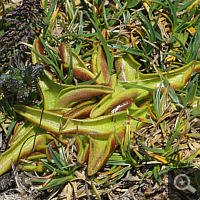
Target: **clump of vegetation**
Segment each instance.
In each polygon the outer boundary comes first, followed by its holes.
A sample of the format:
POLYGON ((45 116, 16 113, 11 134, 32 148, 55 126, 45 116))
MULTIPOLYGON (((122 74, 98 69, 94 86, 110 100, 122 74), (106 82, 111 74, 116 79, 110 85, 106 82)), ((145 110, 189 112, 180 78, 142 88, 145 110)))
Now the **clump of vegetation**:
POLYGON ((27 52, 29 52, 28 47, 20 42, 32 43, 39 30, 45 26, 45 24, 42 18, 45 16, 43 7, 41 9, 40 1, 34 0, 24 0, 22 5, 9 9, 8 11, 4 10, 3 15, 1 26, 0 49, 0 57, 1 73, 5 72, 6 69, 9 69, 10 61, 12 62, 10 59, 14 56, 16 52, 19 52, 23 61, 26 62, 28 57, 27 52))
POLYGON ((6 9, 3 3, 1 4, 2 8, 2 16, 0 25, 1 29, 0 40, 0 73, 1 71, 0 80, 0 105, 2 110, 7 114, 12 116, 14 114, 9 112, 10 108, 15 104, 23 103, 28 104, 32 103, 38 96, 38 92, 36 88, 37 80, 41 73, 43 68, 42 65, 33 65, 31 62, 30 49, 24 43, 28 43, 32 44, 35 36, 39 34, 40 30, 46 26, 43 20, 45 16, 44 10, 41 6, 40 1, 32 0, 24 0, 21 4, 16 7, 12 8, 12 7, 6 9))
POLYGON ((32 103, 33 100, 37 98, 37 96, 38 92, 36 87, 37 81, 40 75, 42 74, 43 70, 43 66, 38 64, 33 65, 32 63, 28 63, 26 66, 24 62, 23 63, 21 56, 18 51, 18 53, 16 53, 11 63, 12 63, 9 67, 9 69, 6 74, 1 74, 0 77, 0 93, 4 93, 1 102, 2 104, 2 101, 8 101, 8 102, 12 107, 14 104, 18 104, 22 103, 27 105, 31 103, 32 103))

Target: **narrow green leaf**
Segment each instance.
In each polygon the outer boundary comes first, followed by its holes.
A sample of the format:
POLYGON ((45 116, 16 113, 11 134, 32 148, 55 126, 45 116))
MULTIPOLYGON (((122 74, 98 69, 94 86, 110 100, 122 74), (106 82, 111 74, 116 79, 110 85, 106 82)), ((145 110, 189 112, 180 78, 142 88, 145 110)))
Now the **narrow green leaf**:
POLYGON ((41 179, 43 178, 38 178, 40 179, 31 179, 31 182, 40 183, 45 183, 47 180, 47 178, 41 179))
MULTIPOLYGON (((178 104, 179 106, 180 104, 180 102, 178 97, 174 90, 171 86, 169 86, 169 90, 167 91, 169 91, 169 95, 174 103, 178 104)), ((163 81, 163 83, 166 89, 168 86, 169 85, 170 85, 167 79, 166 80, 164 76, 161 77, 163 81)))
POLYGON ((179 37, 175 35, 171 36, 174 37, 179 44, 180 44, 184 51, 183 54, 182 52, 182 48, 180 51, 183 55, 187 61, 188 58, 187 55, 187 50, 185 46, 185 44, 183 44, 183 42, 178 38, 179 37))
POLYGON ((156 104, 154 105, 156 105, 155 109, 156 115, 158 120, 159 119, 162 117, 162 113, 161 100, 161 92, 162 84, 160 84, 157 91, 156 95, 156 99, 154 100, 156 100, 156 104))
POLYGON ((78 15, 79 11, 79 6, 76 10, 74 15, 72 19, 68 28, 69 33, 74 26, 74 23, 78 15))
POLYGON ((144 158, 144 156, 137 151, 134 151, 137 156, 137 158, 138 156, 140 160, 143 160, 144 158))
POLYGON ((13 119, 10 124, 8 130, 6 137, 6 139, 8 139, 11 133, 17 122, 17 120, 13 119))
POLYGON ((40 191, 41 190, 46 190, 50 188, 53 188, 57 186, 65 183, 73 179, 74 177, 72 174, 68 176, 52 178, 51 180, 47 185, 47 186, 37 189, 40 191))
POLYGON ((150 178, 153 174, 153 171, 149 171, 145 173, 144 174, 140 182, 141 183, 144 181, 145 177, 150 176, 150 178))
POLYGON ((167 0, 168 4, 172 14, 173 20, 173 25, 172 30, 174 30, 177 25, 177 16, 176 11, 171 1, 172 0, 167 0))
POLYGON ((50 170, 54 172, 55 171, 57 171, 56 168, 53 167, 53 166, 42 160, 41 160, 43 165, 50 170))
MULTIPOLYGON (((129 144, 128 143, 128 148, 126 154, 126 156, 127 160, 132 164, 130 165, 134 165, 134 167, 137 163, 137 161, 132 157, 130 148, 130 144, 129 144)), ((130 143, 130 140, 129 142, 130 143)))
POLYGON ((153 169, 153 174, 156 179, 158 179, 159 175, 158 174, 158 169, 159 169, 158 165, 155 165, 153 169))
POLYGON ((184 27, 185 30, 186 27, 191 26, 186 24, 190 21, 194 14, 194 10, 184 21, 174 28, 174 32, 181 32, 184 27))
POLYGON ((40 40, 42 44, 47 52, 48 55, 57 67, 58 67, 58 65, 56 57, 52 54, 50 49, 49 48, 46 44, 43 38, 41 37, 40 36, 40 40))
POLYGON ((49 150, 52 157, 59 169, 63 170, 63 167, 65 167, 61 164, 60 159, 58 155, 56 155, 56 152, 54 152, 51 146, 52 145, 48 145, 49 150))
POLYGON ((121 170, 120 170, 115 174, 119 174, 109 182, 114 183, 115 183, 115 182, 123 177, 127 171, 131 169, 131 168, 130 164, 129 166, 125 167, 121 170))
POLYGON ((164 174, 168 173, 169 171, 174 169, 176 167, 171 166, 167 166, 163 169, 161 169, 159 174, 161 175, 164 174))
POLYGON ((193 85, 197 80, 198 82, 199 74, 197 74, 193 77, 192 81, 191 79, 190 81, 184 89, 184 91, 190 90, 193 85))
POLYGON ((109 31, 110 27, 108 23, 106 11, 105 5, 103 5, 103 15, 105 24, 107 29, 108 29, 109 31))
POLYGON ((184 10, 196 1, 197 0, 193 0, 189 1, 185 3, 181 6, 177 8, 177 12, 180 12, 184 10))
POLYGON ((61 144, 59 148, 58 146, 59 152, 59 154, 61 158, 62 164, 64 166, 68 166, 69 164, 67 160, 66 155, 64 151, 63 145, 61 144))
POLYGON ((193 101, 196 95, 198 84, 198 80, 197 80, 191 85, 190 89, 189 87, 186 93, 186 95, 184 99, 183 104, 185 107, 189 102, 190 104, 192 100, 193 101))
POLYGON ((50 8, 47 14, 47 18, 46 22, 50 22, 49 21, 54 10, 58 0, 54 0, 53 4, 50 8))
POLYGON ((80 38, 77 44, 76 43, 76 47, 75 49, 77 56, 79 54, 82 47, 83 32, 83 13, 81 10, 80 15, 79 26, 78 37, 80 38))
POLYGON ((87 81, 85 81, 78 84, 80 85, 84 85, 85 84, 90 85, 94 83, 98 78, 100 76, 101 72, 99 72, 95 78, 91 80, 87 81))
POLYGON ((156 180, 160 183, 162 183, 162 180, 159 174, 159 169, 160 169, 159 165, 155 165, 153 170, 153 174, 156 180))
POLYGON ((121 142, 116 132, 116 128, 114 126, 114 135, 116 140, 119 146, 120 144, 121 146, 121 142))
POLYGON ((110 165, 123 166, 129 166, 130 164, 128 161, 124 160, 108 160, 106 163, 106 165, 110 165))
POLYGON ((113 44, 112 45, 108 45, 108 47, 115 49, 118 49, 131 54, 135 55, 140 56, 148 60, 149 61, 153 60, 149 57, 147 56, 146 56, 142 50, 133 48, 128 48, 125 46, 113 44))
POLYGON ((44 7, 44 11, 46 15, 47 13, 48 0, 45 0, 44 7))
POLYGON ((168 53, 163 53, 163 55, 171 55, 177 58, 181 61, 184 63, 182 64, 187 64, 188 62, 186 59, 179 55, 175 53, 167 52, 168 53))
POLYGON ((200 27, 199 25, 198 29, 197 29, 195 34, 192 38, 189 44, 188 51, 188 53, 189 61, 196 60, 197 60, 198 53, 200 48, 200 27))
POLYGON ((161 154, 165 152, 165 150, 164 149, 152 148, 148 147, 141 142, 139 140, 139 143, 145 150, 150 151, 154 153, 158 153, 161 154))
POLYGON ((134 88, 143 89, 148 91, 152 91, 150 92, 154 91, 154 92, 158 90, 150 88, 144 86, 135 84, 134 83, 122 82, 123 81, 119 82, 124 86, 122 87, 129 88, 134 88))
POLYGON ((74 13, 69 1, 70 0, 64 0, 66 1, 65 6, 66 4, 67 11, 69 15, 69 18, 71 21, 74 15, 74 13))

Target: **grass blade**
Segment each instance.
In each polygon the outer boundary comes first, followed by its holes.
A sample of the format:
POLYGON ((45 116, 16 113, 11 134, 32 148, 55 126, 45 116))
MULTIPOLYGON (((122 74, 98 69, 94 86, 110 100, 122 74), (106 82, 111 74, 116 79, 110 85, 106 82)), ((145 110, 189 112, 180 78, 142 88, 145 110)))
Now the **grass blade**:
POLYGON ((148 147, 141 142, 139 140, 139 144, 146 150, 154 153, 158 153, 161 154, 165 152, 165 150, 164 149, 152 148, 148 147))
POLYGON ((79 40, 77 44, 76 43, 76 48, 75 48, 76 50, 76 54, 79 54, 82 47, 83 32, 83 13, 81 10, 80 14, 79 27, 78 35, 80 39, 79 40))
POLYGON ((172 86, 171 87, 167 79, 166 80, 164 76, 161 77, 163 81, 163 83, 166 89, 169 85, 168 92, 169 90, 169 95, 174 103, 178 104, 179 106, 180 104, 180 103, 179 99, 172 86))
POLYGON ((188 26, 187 22, 190 21, 194 14, 194 10, 183 22, 174 28, 174 32, 181 32, 183 28, 184 29, 187 27, 192 26, 189 24, 188 26))
POLYGON ((172 23, 173 27, 172 25, 172 30, 176 29, 174 28, 177 27, 177 16, 176 11, 171 1, 172 0, 167 0, 168 4, 172 14, 173 20, 173 25, 172 23))
POLYGON ((152 91, 150 92, 154 91, 154 92, 158 90, 150 88, 140 85, 134 84, 134 83, 120 82, 124 87, 129 88, 134 88, 143 89, 148 91, 152 91))
POLYGON ((197 0, 192 0, 188 2, 187 2, 183 5, 177 8, 177 12, 180 12, 184 10, 195 2, 197 0))
POLYGON ((50 8, 47 14, 47 18, 46 22, 48 23, 55 8, 58 0, 54 0, 53 4, 50 8))
POLYGON ((95 78, 91 80, 87 81, 85 81, 78 84, 80 85, 84 85, 85 84, 90 85, 94 83, 98 78, 100 76, 101 72, 99 72, 95 78))
POLYGON ((115 49, 118 49, 131 54, 135 55, 140 56, 148 60, 149 61, 153 60, 152 59, 144 54, 142 50, 137 49, 133 48, 128 48, 125 46, 113 44, 112 45, 108 45, 108 47, 115 49))
POLYGON ((155 96, 154 108, 156 113, 156 116, 158 120, 162 117, 162 113, 161 98, 161 92, 162 84, 160 84, 158 88, 157 92, 155 96))
POLYGON ((179 55, 175 53, 169 52, 165 53, 162 54, 164 55, 171 55, 177 58, 181 61, 184 63, 182 64, 187 64, 188 62, 186 59, 179 55))
POLYGON ((11 133, 17 122, 17 120, 13 119, 10 124, 6 135, 6 139, 8 139, 11 133))
POLYGON ((47 185, 47 186, 37 189, 40 191, 41 190, 46 190, 54 187, 65 183, 73 179, 75 177, 72 175, 68 175, 70 176, 66 176, 62 177, 64 176, 60 177, 52 178, 51 180, 47 185))
POLYGON ((195 82, 191 84, 191 85, 188 89, 186 93, 186 95, 184 99, 183 104, 185 106, 189 103, 191 103, 194 99, 196 95, 198 84, 198 80, 195 81, 195 82))
POLYGON ((59 156, 57 155, 56 154, 53 150, 51 145, 48 145, 49 150, 52 157, 59 169, 63 170, 63 167, 65 167, 61 164, 59 156))

